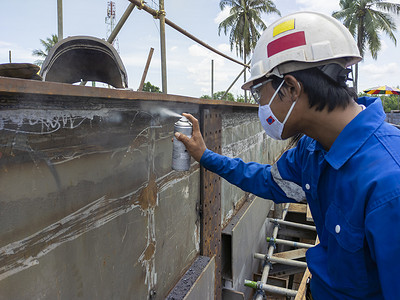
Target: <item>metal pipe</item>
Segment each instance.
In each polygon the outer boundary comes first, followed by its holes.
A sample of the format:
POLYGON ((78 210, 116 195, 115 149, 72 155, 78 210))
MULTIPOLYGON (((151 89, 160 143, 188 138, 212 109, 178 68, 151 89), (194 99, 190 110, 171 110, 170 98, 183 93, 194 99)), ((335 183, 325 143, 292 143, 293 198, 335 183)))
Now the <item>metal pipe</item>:
POLYGON ((294 247, 299 248, 307 248, 307 249, 315 246, 315 245, 304 243, 291 241, 280 239, 275 238, 267 237, 267 242, 271 242, 273 243, 285 245, 294 247))
POLYGON ((62 0, 57 0, 57 7, 58 25, 58 41, 61 41, 63 38, 63 15, 62 4, 62 0))
POLYGON ((138 90, 138 91, 142 91, 143 89, 144 84, 147 74, 148 70, 152 57, 154 50, 154 48, 150 48, 150 50, 147 61, 145 67, 140 84, 138 90))
POLYGON ((120 19, 110 35, 107 40, 108 43, 112 44, 122 27, 125 23, 131 13, 135 7, 135 4, 131 3, 129 3, 129 5, 120 19))
MULTIPOLYGON (((294 297, 297 295, 297 291, 289 289, 279 287, 267 284, 261 283, 263 282, 256 282, 248 280, 245 280, 245 285, 254 289, 261 289, 268 292, 276 294, 285 295, 290 297, 294 297)), ((263 296, 259 294, 257 298, 261 297, 262 300, 263 296)))
POLYGON ((222 97, 223 100, 229 91, 241 76, 246 69, 248 67, 244 67, 243 69, 235 79, 225 92, 223 96, 222 97))
MULTIPOLYGON (((177 25, 173 23, 173 22, 166 18, 165 19, 165 23, 179 32, 183 34, 194 41, 217 54, 236 63, 244 66, 248 68, 250 68, 250 66, 233 58, 230 57, 207 44, 203 42, 177 25)), ((143 1, 137 0, 128 0, 138 6, 139 9, 142 9, 157 18, 158 18, 160 13, 153 9, 145 5, 143 1)))
POLYGON ((272 223, 276 223, 293 227, 309 230, 314 231, 316 231, 316 227, 314 226, 298 223, 287 221, 275 219, 270 219, 271 224, 272 223))
POLYGON ((307 268, 307 263, 299 261, 288 259, 271 256, 270 257, 264 254, 256 253, 254 254, 254 258, 268 261, 274 263, 278 263, 291 266, 307 268))
POLYGON ((214 99, 214 60, 211 60, 211 99, 214 99))
MULTIPOLYGON (((259 281, 263 284, 266 284, 270 269, 270 264, 266 264, 263 269, 262 274, 261 281, 259 281)), ((290 203, 288 203, 285 205, 285 209, 284 207, 282 215, 282 219, 283 221, 286 217, 289 207, 290 203)), ((275 248, 274 245, 270 245, 268 250, 268 254, 266 254, 270 257, 272 256, 275 248)), ((278 233, 279 227, 277 226, 275 226, 273 230, 272 238, 276 238, 278 233)), ((262 295, 257 295, 256 300, 262 300, 262 295)))
POLYGON ((162 92, 166 94, 167 92, 167 79, 166 52, 166 48, 165 27, 165 22, 166 20, 165 15, 164 4, 164 0, 159 0, 159 10, 158 15, 160 22, 160 44, 161 60, 162 82, 162 92))

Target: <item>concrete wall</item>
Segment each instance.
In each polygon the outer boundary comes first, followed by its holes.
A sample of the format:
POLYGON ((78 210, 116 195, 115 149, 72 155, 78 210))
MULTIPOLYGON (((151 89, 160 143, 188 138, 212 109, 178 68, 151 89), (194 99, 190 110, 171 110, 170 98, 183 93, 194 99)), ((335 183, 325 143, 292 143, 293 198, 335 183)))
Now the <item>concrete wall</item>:
MULTIPOLYGON (((206 102, 169 95, 160 95, 79 87, 61 84, 0 79, 0 299, 163 299, 181 278, 188 267, 201 253, 200 166, 193 160, 190 171, 178 172, 171 170, 173 124, 178 118, 159 114, 159 108, 165 108, 179 113, 187 111, 199 117, 203 109, 217 107, 224 111, 222 153, 247 160, 273 161, 283 150, 288 143, 271 141, 264 135, 258 121, 256 106, 228 104, 215 101, 206 102)), ((244 192, 223 181, 221 196, 221 223, 227 223, 247 197, 244 192)))

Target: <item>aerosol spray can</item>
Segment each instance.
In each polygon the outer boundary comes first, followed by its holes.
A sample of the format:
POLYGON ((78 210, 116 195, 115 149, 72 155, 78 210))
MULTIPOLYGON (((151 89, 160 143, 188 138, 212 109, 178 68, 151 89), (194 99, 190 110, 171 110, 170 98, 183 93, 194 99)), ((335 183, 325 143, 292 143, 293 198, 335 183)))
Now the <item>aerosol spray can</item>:
POLYGON ((187 151, 185 146, 183 143, 176 139, 175 134, 177 132, 183 133, 190 138, 192 134, 192 125, 186 117, 182 117, 181 119, 174 124, 173 152, 172 157, 172 169, 179 171, 185 171, 189 170, 190 166, 190 162, 191 156, 187 151))

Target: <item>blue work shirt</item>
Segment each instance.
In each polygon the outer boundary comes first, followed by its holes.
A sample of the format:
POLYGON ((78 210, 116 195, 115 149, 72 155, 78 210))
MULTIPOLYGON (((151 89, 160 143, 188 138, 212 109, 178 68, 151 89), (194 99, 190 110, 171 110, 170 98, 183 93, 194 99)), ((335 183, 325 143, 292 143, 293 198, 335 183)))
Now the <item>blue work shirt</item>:
POLYGON ((320 241, 318 245, 308 250, 306 255, 308 266, 312 275, 311 288, 314 299, 400 299, 400 280, 397 276, 400 265, 400 130, 385 122, 385 116, 380 99, 363 97, 358 102, 369 106, 361 112, 344 128, 328 152, 316 141, 306 136, 302 137, 296 147, 285 152, 274 166, 251 162, 246 164, 239 158, 229 158, 206 150, 199 162, 205 167, 246 191, 267 199, 271 199, 278 203, 299 201, 305 197, 310 206, 320 241))

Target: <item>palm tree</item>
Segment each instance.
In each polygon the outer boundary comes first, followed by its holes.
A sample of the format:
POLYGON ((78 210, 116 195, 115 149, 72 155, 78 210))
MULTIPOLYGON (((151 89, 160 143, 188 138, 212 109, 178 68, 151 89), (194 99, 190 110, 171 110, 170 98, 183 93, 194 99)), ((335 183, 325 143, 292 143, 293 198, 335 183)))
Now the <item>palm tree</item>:
MULTIPOLYGON (((251 53, 261 35, 259 30, 265 30, 267 27, 261 19, 261 13, 276 13, 280 16, 280 12, 276 7, 272 0, 220 0, 220 9, 222 10, 226 7, 230 7, 230 15, 219 24, 218 32, 219 36, 223 29, 225 36, 230 28, 229 40, 232 51, 235 46, 236 54, 243 58, 245 65, 246 63, 246 59, 251 53)), ((246 72, 244 72, 244 81, 246 81, 246 72)), ((245 98, 247 98, 245 92, 245 98)))
POLYGON ((45 40, 40 39, 41 44, 44 46, 45 50, 37 49, 36 49, 32 51, 32 55, 37 56, 42 58, 44 59, 36 60, 35 63, 36 64, 40 66, 43 64, 44 60, 47 56, 50 50, 58 41, 58 36, 54 34, 51 34, 53 35, 49 38, 48 38, 45 40))
MULTIPOLYGON (((386 33, 396 46, 397 42, 394 32, 396 29, 396 25, 390 13, 400 14, 400 4, 398 4, 387 2, 383 2, 380 0, 340 0, 341 11, 333 12, 332 16, 339 20, 343 20, 344 25, 348 28, 351 33, 356 40, 361 56, 364 57, 367 47, 373 58, 377 59, 378 52, 381 48, 381 40, 380 33, 386 33)), ((355 67, 354 85, 357 91, 358 79, 358 63, 355 67)))

